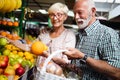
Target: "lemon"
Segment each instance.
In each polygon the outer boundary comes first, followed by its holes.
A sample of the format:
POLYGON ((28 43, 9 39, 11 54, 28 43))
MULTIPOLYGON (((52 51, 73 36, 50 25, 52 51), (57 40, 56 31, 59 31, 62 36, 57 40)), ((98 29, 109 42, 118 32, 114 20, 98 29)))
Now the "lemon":
POLYGON ((30 59, 29 60, 33 58, 32 54, 28 54, 26 57, 26 59, 30 59))
POLYGON ((13 54, 17 54, 17 51, 15 50, 12 51, 13 54))
POLYGON ((9 44, 4 47, 7 49, 12 50, 12 46, 13 45, 9 44))
POLYGON ((24 53, 22 52, 18 52, 18 55, 22 57, 24 56, 24 53))
POLYGON ((35 59, 33 58, 29 60, 33 63, 35 63, 35 59))

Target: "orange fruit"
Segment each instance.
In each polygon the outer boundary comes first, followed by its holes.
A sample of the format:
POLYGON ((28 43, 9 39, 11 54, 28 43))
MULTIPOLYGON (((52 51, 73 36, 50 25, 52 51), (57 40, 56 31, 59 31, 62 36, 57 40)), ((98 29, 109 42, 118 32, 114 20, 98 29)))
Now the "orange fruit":
POLYGON ((7 38, 12 39, 13 36, 11 34, 7 34, 6 36, 7 38))
POLYGON ((2 23, 3 25, 7 25, 7 21, 5 20, 3 20, 2 23))
POLYGON ((13 35, 12 40, 17 40, 21 38, 17 35, 13 35))
POLYGON ((8 33, 4 31, 2 31, 0 35, 5 36, 7 36, 8 33))
POLYGON ((42 55, 43 51, 47 50, 48 48, 47 47, 43 42, 39 41, 37 41, 33 42, 33 44, 31 46, 31 52, 36 55, 42 55))
POLYGON ((13 22, 9 21, 7 23, 8 26, 13 26, 13 22))
POLYGON ((14 23, 13 21, 13 26, 18 27, 19 26, 19 22, 15 21, 14 23))

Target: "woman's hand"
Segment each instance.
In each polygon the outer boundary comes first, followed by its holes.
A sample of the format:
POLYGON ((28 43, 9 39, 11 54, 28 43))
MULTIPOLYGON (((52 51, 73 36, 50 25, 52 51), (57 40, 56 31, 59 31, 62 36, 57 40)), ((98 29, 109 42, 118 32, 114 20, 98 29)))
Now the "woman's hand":
POLYGON ((50 55, 47 51, 43 51, 43 54, 40 56, 48 57, 50 55))

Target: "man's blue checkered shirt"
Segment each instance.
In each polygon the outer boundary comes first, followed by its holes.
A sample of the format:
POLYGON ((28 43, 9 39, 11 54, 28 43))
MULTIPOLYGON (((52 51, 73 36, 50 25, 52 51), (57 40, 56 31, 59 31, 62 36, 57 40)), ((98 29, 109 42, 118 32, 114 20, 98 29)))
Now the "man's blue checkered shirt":
MULTIPOLYGON (((76 47, 77 48, 82 52, 95 59, 107 61, 109 64, 115 67, 120 68, 120 41, 118 33, 114 30, 104 25, 100 24, 100 23, 97 19, 95 22, 84 30, 82 32, 82 30, 78 32, 76 47)), ((83 79, 81 80, 107 80, 109 79, 105 76, 95 71, 90 67, 85 64, 80 63, 80 62, 78 59, 76 62, 77 66, 78 66, 82 69, 83 73, 83 79)))

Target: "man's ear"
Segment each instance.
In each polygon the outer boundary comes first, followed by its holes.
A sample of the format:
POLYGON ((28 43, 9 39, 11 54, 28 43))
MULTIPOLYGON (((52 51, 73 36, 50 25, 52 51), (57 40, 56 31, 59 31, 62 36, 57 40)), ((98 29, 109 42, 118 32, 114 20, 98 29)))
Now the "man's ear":
POLYGON ((95 16, 96 12, 96 8, 93 7, 92 10, 92 16, 95 16))

